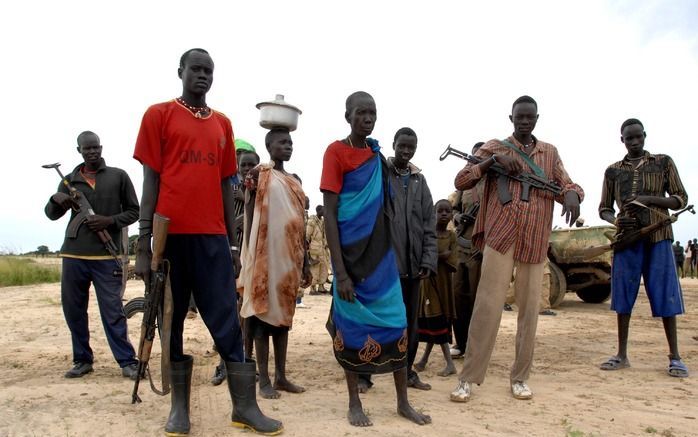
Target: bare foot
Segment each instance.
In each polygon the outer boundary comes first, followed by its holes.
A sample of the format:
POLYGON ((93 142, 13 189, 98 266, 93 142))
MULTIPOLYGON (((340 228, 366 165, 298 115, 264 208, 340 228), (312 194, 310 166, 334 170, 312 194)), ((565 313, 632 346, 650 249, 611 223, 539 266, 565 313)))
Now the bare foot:
POLYGON ((280 393, 275 390, 274 389, 271 385, 272 384, 267 384, 263 386, 260 385, 259 391, 262 398, 269 399, 277 399, 281 397, 280 393))
POLYGON ((305 392, 305 388, 294 384, 286 379, 281 380, 277 380, 274 382, 273 389, 280 390, 292 393, 300 393, 305 392))
POLYGON ((413 366, 414 369, 419 372, 423 372, 425 369, 427 363, 422 361, 416 362, 413 366))
POLYGON ((398 405, 397 411, 399 415, 406 418, 419 425, 423 425, 431 423, 433 421, 429 415, 422 414, 418 412, 408 403, 407 403, 403 405, 398 405))
POLYGON ((437 375, 442 377, 446 377, 453 374, 457 373, 456 370, 455 366, 447 366, 442 370, 438 372, 437 371, 437 375))
POLYGON ((370 386, 369 386, 368 382, 360 378, 359 377, 357 384, 358 392, 361 393, 365 393, 369 390, 370 386))
POLYGON ((359 405, 355 407, 350 407, 347 416, 350 424, 354 426, 361 427, 365 427, 373 425, 369 418, 365 414, 363 410, 359 405))

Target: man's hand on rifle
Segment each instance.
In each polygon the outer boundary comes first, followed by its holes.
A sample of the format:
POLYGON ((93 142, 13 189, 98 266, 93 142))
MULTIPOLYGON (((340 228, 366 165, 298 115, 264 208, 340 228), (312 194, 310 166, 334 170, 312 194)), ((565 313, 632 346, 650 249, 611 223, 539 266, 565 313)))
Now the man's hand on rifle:
POLYGON ((575 223, 578 218, 580 214, 580 204, 579 195, 574 191, 570 190, 565 193, 564 198, 563 210, 561 215, 565 216, 565 222, 571 226, 575 223))
POLYGON ((137 243, 136 255, 135 274, 143 279, 146 284, 150 284, 151 262, 152 258, 151 241, 150 235, 145 235, 139 236, 137 243))
POLYGON ((615 221, 615 226, 621 230, 632 230, 638 228, 638 222, 635 217, 627 216, 618 216, 615 221))
POLYGON ((56 192, 51 198, 53 202, 59 205, 66 210, 72 209, 79 210, 79 205, 73 197, 68 194, 60 192, 56 192))
POLYGON ((114 223, 113 217, 109 217, 95 214, 96 215, 86 216, 86 223, 90 230, 97 232, 105 229, 114 223))
POLYGON ((523 172, 523 167, 519 161, 510 156, 497 154, 498 155, 493 155, 495 158, 495 162, 499 164, 506 170, 508 174, 513 175, 517 175, 523 172))

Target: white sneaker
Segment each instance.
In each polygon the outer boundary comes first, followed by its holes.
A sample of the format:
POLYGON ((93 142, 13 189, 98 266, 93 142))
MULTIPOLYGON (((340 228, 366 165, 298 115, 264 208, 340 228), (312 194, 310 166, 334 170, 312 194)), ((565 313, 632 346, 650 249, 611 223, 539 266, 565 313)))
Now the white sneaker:
POLYGON ((451 347, 450 349, 450 353, 451 357, 461 357, 463 353, 461 350, 456 347, 451 347))
POLYGON ((311 307, 306 305, 302 302, 296 304, 296 308, 298 308, 307 309, 311 307))
POLYGON ((514 381, 511 386, 511 389, 513 397, 520 400, 528 400, 533 397, 533 393, 526 383, 522 381, 514 381))
POLYGON ((472 392, 471 389, 471 383, 464 381, 459 381, 458 385, 455 390, 451 392, 450 396, 450 400, 454 402, 467 402, 470 400, 472 392))

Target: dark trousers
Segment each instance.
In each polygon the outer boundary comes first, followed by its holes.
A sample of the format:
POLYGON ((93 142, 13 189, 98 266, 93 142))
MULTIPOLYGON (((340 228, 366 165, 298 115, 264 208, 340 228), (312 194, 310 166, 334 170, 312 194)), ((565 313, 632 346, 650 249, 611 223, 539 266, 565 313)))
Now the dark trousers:
POLYGON ((412 367, 415 360, 419 344, 418 337, 419 294, 421 279, 405 277, 400 279, 403 297, 403 301, 405 305, 407 320, 408 352, 408 365, 407 363, 408 378, 416 375, 412 367))
POLYGON ((234 268, 227 237, 223 235, 176 234, 168 236, 165 251, 165 258, 170 262, 170 279, 173 297, 173 311, 171 341, 171 362, 185 361, 183 349, 183 337, 184 321, 189 308, 190 298, 193 294, 199 312, 213 339, 220 356, 227 361, 244 362, 243 344, 239 320, 236 309, 237 299, 234 268))
POLYGON ((61 298, 64 315, 71 334, 74 362, 93 363, 93 352, 89 344, 90 335, 87 310, 89 299, 89 289, 91 282, 94 286, 96 297, 104 330, 113 355, 121 368, 136 362, 134 349, 128 338, 127 322, 121 299, 122 277, 112 275, 117 266, 114 260, 89 260, 70 258, 63 258, 61 284, 61 298))
POLYGON ((456 346, 464 354, 466 347, 469 327, 472 316, 480 275, 481 261, 478 256, 476 259, 469 259, 462 260, 458 263, 454 278, 455 309, 456 317, 453 323, 453 330, 456 346))

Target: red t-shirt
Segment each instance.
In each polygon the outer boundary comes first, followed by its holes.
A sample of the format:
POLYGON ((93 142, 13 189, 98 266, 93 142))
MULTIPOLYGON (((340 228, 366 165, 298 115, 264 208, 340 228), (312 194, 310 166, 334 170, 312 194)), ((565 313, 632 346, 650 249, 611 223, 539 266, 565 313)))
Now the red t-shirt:
POLYGON ((133 157, 159 174, 160 181, 156 212, 170 218, 169 234, 207 234, 222 235, 226 234, 221 187, 221 180, 235 174, 237 170, 232 123, 224 114, 212 110, 207 118, 196 118, 194 114, 175 100, 150 106, 143 117, 133 157))
POLYGON ((320 187, 321 191, 326 191, 338 194, 341 192, 344 174, 354 170, 374 156, 374 152, 369 147, 361 148, 352 147, 340 141, 335 141, 327 147, 323 159, 323 164, 320 187))

